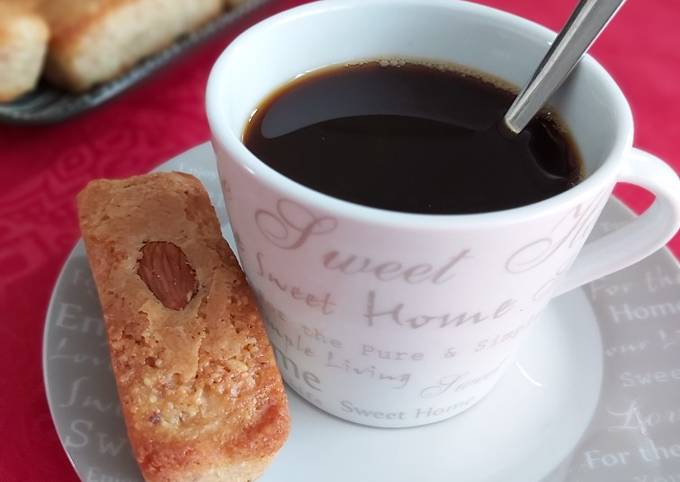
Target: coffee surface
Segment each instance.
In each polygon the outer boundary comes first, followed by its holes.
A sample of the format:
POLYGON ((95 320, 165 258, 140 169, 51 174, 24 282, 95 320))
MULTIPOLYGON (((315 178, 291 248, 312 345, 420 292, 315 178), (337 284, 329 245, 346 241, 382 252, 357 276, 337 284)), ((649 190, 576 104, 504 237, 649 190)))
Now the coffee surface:
POLYGON ((363 64, 333 67, 304 75, 274 92, 259 105, 245 129, 243 139, 246 147, 262 161, 289 178, 312 189, 346 201, 393 211, 432 214, 456 214, 489 212, 517 207, 543 200, 571 188, 580 181, 581 163, 577 150, 566 131, 549 112, 537 116, 519 136, 509 135, 500 127, 503 115, 512 102, 514 94, 481 77, 436 67, 406 63, 367 62, 363 64))

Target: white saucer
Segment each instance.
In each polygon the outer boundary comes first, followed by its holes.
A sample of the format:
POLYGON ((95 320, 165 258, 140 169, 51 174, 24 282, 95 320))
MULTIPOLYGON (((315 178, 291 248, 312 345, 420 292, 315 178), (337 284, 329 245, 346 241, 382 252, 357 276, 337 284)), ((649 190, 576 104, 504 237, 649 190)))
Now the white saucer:
MULTIPOLYGON (((680 270, 670 254, 662 251, 634 267, 554 300, 521 350, 516 364, 489 397, 463 414, 442 423, 414 429, 374 429, 349 423, 321 412, 289 390, 293 431, 262 482, 353 481, 426 482, 582 482, 638 482, 635 475, 652 474, 639 482, 658 482, 677 468, 680 482, 680 445, 676 453, 663 433, 680 433, 680 418, 662 416, 674 407, 669 394, 680 395, 680 379, 674 382, 671 369, 680 366, 680 325, 672 323, 680 317, 680 270), (667 459, 649 462, 638 449, 643 443, 667 445, 667 459), (668 369, 668 382, 642 383, 635 377, 668 369), (651 307, 668 302, 679 308, 674 320, 669 306, 661 316, 657 307, 652 318, 651 307), (660 423, 644 423, 643 410, 660 414, 660 423), (613 350, 616 346, 630 346, 646 341, 645 348, 613 350), (643 416, 642 423, 632 423, 632 415, 643 416)), ((129 449, 112 376, 100 309, 82 244, 78 243, 69 257, 55 286, 46 320, 43 354, 46 391, 56 429, 67 453, 82 481, 142 481, 129 449)), ((205 143, 162 165, 159 170, 179 170, 192 173, 203 181, 216 205, 228 240, 234 245, 226 221, 211 147, 205 143)), ((605 230, 632 218, 618 202, 610 202, 599 225, 605 230)))

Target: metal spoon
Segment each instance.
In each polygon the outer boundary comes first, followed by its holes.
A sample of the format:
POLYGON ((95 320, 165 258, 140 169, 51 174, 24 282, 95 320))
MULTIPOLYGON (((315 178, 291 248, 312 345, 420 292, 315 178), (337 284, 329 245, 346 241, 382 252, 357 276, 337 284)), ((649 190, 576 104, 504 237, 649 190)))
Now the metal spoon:
POLYGON ((567 77, 583 55, 623 4, 626 0, 581 0, 534 73, 531 79, 524 87, 504 116, 504 124, 513 134, 519 134, 567 77))

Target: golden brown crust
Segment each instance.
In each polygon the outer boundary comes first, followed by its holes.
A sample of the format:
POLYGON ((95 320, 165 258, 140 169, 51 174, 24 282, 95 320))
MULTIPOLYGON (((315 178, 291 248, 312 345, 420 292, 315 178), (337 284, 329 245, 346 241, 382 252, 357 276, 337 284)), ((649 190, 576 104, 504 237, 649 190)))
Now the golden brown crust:
POLYGON ((67 42, 89 28, 114 10, 127 3, 131 3, 137 0, 45 0, 39 5, 39 10, 49 22, 54 42, 59 43, 67 42))
POLYGON ((114 372, 132 447, 146 481, 217 480, 245 480, 256 477, 287 437, 289 423, 285 393, 254 299, 237 262, 221 235, 220 228, 207 194, 197 179, 182 173, 159 173, 117 181, 93 181, 78 196, 80 223, 106 322, 114 372), (197 279, 196 291, 182 310, 168 308, 151 291, 137 273, 141 250, 146 243, 159 241, 174 244, 183 252, 197 279))

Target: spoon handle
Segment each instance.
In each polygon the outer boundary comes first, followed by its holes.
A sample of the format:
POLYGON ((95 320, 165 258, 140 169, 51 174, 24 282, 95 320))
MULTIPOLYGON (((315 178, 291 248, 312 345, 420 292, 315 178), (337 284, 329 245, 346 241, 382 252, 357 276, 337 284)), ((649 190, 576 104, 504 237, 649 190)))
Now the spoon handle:
POLYGON ((518 134, 544 105, 553 92, 560 86, 583 55, 626 0, 581 0, 564 27, 556 38, 531 79, 525 86, 507 112, 504 118, 505 125, 511 132, 518 134))

